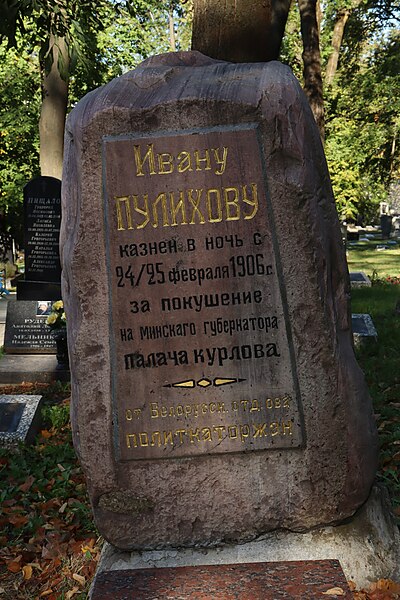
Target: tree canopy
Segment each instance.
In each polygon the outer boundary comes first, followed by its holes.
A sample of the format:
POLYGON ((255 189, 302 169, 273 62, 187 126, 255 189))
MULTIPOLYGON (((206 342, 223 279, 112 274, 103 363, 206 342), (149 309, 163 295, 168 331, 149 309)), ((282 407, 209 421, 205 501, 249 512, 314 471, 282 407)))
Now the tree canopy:
MULTIPOLYGON (((340 216, 345 219, 375 219, 380 201, 399 187, 400 173, 398 136, 400 121, 399 67, 400 33, 399 28, 400 0, 326 0, 321 6, 317 0, 299 0, 295 2, 270 0, 275 13, 268 13, 265 2, 255 3, 254 12, 246 10, 247 2, 241 0, 235 3, 237 12, 229 34, 244 38, 227 50, 227 40, 214 35, 221 30, 216 19, 226 19, 230 8, 212 0, 194 0, 194 42, 201 51, 211 50, 214 43, 218 57, 233 60, 265 60, 279 58, 290 65, 304 85, 322 132, 326 132, 325 148, 340 216), (249 28, 256 17, 262 35, 249 43, 249 28), (216 17, 210 18, 210 6, 217 10, 216 17), (263 48, 263 41, 269 39, 268 48, 263 48), (252 51, 261 53, 250 57, 252 51), (256 7, 261 11, 257 18, 256 7)), ((192 10, 192 0, 34 0, 0 0, 2 19, 0 23, 0 86, 3 101, 0 110, 0 210, 15 234, 24 183, 41 172, 48 175, 48 163, 54 163, 55 152, 51 137, 57 138, 59 174, 62 155, 62 133, 66 111, 88 91, 133 68, 149 55, 173 50, 188 49, 190 45, 192 10), (46 114, 45 109, 54 95, 62 98, 62 105, 56 107, 59 125, 56 133, 54 104, 46 114)))

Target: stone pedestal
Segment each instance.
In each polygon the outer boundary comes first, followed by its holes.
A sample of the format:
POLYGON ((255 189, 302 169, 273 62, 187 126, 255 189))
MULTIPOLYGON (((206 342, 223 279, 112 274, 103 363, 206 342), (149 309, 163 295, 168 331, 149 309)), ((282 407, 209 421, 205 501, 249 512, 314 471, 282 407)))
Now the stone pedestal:
POLYGON ((276 600, 278 596, 280 600, 292 600, 296 598, 316 598, 337 597, 347 600, 352 600, 353 596, 348 586, 338 561, 310 561, 267 563, 247 563, 231 565, 141 569, 125 571, 109 571, 98 576, 90 594, 90 600, 152 600, 166 597, 170 600, 216 599, 227 600, 276 600), (339 594, 335 595, 334 590, 339 594))
POLYGON ((136 552, 123 552, 108 544, 104 546, 96 578, 105 576, 114 571, 121 573, 146 569, 170 569, 189 566, 236 564, 259 562, 265 564, 283 561, 319 561, 334 560, 339 561, 347 581, 352 581, 360 589, 379 579, 391 579, 400 582, 400 537, 398 527, 392 514, 387 492, 382 486, 375 486, 365 505, 345 524, 334 527, 324 527, 303 533, 280 531, 271 532, 244 544, 228 544, 212 547, 181 548, 136 552))

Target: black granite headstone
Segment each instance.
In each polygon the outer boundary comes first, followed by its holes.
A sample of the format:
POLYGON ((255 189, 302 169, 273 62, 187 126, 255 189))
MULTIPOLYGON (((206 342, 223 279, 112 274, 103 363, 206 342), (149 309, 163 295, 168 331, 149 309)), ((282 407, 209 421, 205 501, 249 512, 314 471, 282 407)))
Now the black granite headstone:
POLYGON ((61 181, 52 177, 40 176, 27 184, 24 188, 24 237, 25 259, 25 279, 17 282, 17 300, 39 300, 44 297, 53 300, 61 299, 61 270, 59 252, 59 238, 61 218, 61 181))
POLYGON ((0 432, 15 432, 17 429, 24 410, 24 405, 19 403, 7 402, 0 404, 0 432))
POLYGON ((55 343, 50 329, 46 324, 46 318, 51 308, 51 301, 12 301, 8 303, 6 321, 4 345, 4 351, 9 354, 56 354, 56 349, 55 343))

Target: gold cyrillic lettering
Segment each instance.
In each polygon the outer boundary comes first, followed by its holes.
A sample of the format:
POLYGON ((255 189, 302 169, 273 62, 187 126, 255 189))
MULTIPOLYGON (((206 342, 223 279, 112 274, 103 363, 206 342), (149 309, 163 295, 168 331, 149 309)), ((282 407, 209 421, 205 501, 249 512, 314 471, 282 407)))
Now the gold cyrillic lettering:
POLYGON ((253 183, 251 185, 250 183, 253 199, 248 198, 247 193, 247 185, 242 185, 243 195, 243 202, 248 205, 253 207, 253 211, 247 215, 244 216, 244 219, 247 220, 254 218, 258 210, 258 204, 257 185, 253 183))
POLYGON ((210 161, 210 157, 209 150, 205 148, 205 154, 204 158, 201 158, 199 153, 200 151, 196 149, 194 153, 195 157, 196 167, 196 171, 206 170, 210 170, 211 168, 210 161), (204 161, 207 165, 203 168, 199 163, 203 163, 204 161))
POLYGON ((224 189, 224 197, 226 212, 226 220, 229 221, 240 220, 239 194, 239 190, 235 187, 229 187, 224 189), (229 197, 233 192, 234 197, 230 199, 229 197), (231 207, 233 207, 233 215, 231 212, 231 207))
POLYGON ((142 223, 137 225, 137 229, 141 229, 145 227, 148 224, 150 220, 150 216, 148 204, 148 195, 144 193, 143 200, 144 206, 144 210, 140 209, 138 205, 138 196, 136 195, 133 196, 133 200, 134 210, 139 214, 144 216, 145 217, 142 223))
POLYGON ((187 151, 183 151, 178 154, 177 159, 178 163, 177 164, 177 169, 179 173, 181 173, 187 171, 193 171, 191 154, 187 151))
POLYGON ((126 437, 126 444, 128 448, 131 448, 132 446, 136 448, 138 444, 137 443, 137 439, 136 434, 127 434, 126 437))
POLYGON ((152 225, 154 229, 158 227, 158 215, 157 206, 161 201, 162 213, 162 217, 163 221, 162 226, 165 227, 169 226, 167 206, 166 199, 166 193, 160 193, 153 202, 153 206, 152 210, 153 214, 153 221, 152 225))
POLYGON ((222 159, 219 157, 218 153, 220 149, 219 148, 213 149, 212 148, 213 151, 216 163, 218 164, 220 168, 215 170, 215 174, 217 175, 221 175, 225 172, 227 161, 228 148, 226 147, 222 148, 223 152, 222 159))
POLYGON ((195 224, 195 213, 197 212, 199 216, 199 224, 205 224, 205 219, 200 210, 199 207, 200 202, 203 191, 203 189, 188 189, 188 199, 191 204, 193 208, 192 215, 190 222, 190 224, 195 224), (197 193, 196 194, 196 198, 193 198, 193 192, 197 193))
POLYGON ((174 160, 173 156, 169 153, 158 154, 158 156, 159 174, 168 174, 172 173, 174 169, 173 160, 174 160), (165 166, 169 166, 169 170, 165 170, 164 168, 165 166))
POLYGON ((148 144, 148 149, 142 160, 141 153, 141 148, 138 144, 134 146, 134 156, 136 167, 136 176, 144 176, 143 167, 147 160, 149 164, 149 174, 152 175, 156 174, 155 165, 154 152, 153 148, 154 148, 153 144, 148 144))
POLYGON ((288 421, 286 425, 283 421, 282 424, 282 434, 285 435, 292 435, 292 422, 290 421, 288 421))
POLYGON ((179 211, 181 211, 181 220, 180 225, 187 225, 188 223, 186 216, 186 210, 184 198, 184 192, 179 190, 179 201, 175 206, 174 192, 169 192, 170 205, 171 219, 171 226, 176 226, 178 225, 176 217, 179 211))
POLYGON ((207 192, 206 199, 208 214, 208 219, 210 223, 222 222, 222 211, 221 204, 220 189, 208 189, 207 192), (212 212, 212 204, 211 195, 214 195, 216 199, 217 215, 214 219, 212 212))
POLYGON ((130 196, 124 196, 122 197, 114 197, 116 204, 117 226, 117 231, 121 231, 125 230, 124 223, 121 206, 121 202, 123 202, 125 206, 125 213, 127 224, 127 229, 133 229, 132 218, 130 204, 130 196))

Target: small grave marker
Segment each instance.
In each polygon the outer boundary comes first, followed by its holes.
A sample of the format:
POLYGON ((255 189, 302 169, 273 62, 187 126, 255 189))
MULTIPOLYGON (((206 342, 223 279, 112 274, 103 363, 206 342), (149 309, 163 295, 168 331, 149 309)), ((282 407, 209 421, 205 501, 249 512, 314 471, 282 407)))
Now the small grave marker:
POLYGON ((369 341, 377 341, 378 335, 375 327, 371 317, 369 314, 352 314, 352 321, 353 337, 355 345, 358 346, 365 343, 369 341))
POLYGON ((42 396, 30 395, 0 395, 0 446, 11 447, 17 446, 20 442, 27 443, 32 443, 40 427, 40 407, 42 396))
POLYGON ((363 272, 350 272, 349 275, 350 275, 350 279, 351 287, 355 288, 360 287, 371 287, 372 283, 368 276, 363 272))

